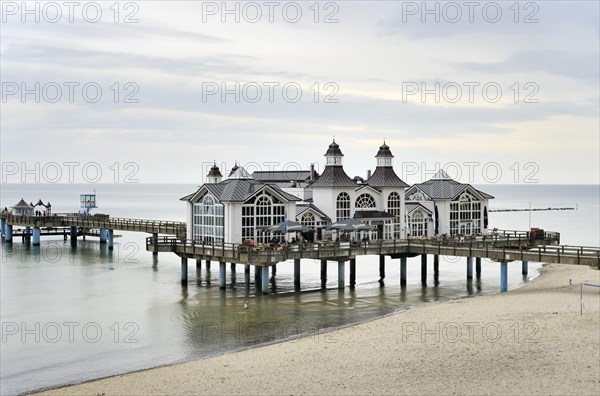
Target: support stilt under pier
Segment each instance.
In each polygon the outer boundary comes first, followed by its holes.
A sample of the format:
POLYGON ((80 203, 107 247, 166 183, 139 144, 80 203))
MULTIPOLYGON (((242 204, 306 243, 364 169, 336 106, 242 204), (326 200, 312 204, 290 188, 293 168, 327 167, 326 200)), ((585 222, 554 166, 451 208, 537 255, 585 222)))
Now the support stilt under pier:
POLYGON ((226 287, 226 263, 224 262, 219 262, 219 286, 222 290, 223 289, 226 287))
POLYGON ((256 294, 260 293, 262 289, 262 267, 260 266, 254 266, 255 284, 256 294))
POLYGON ((105 244, 107 241, 107 229, 105 228, 100 228, 100 233, 99 237, 100 239, 100 244, 105 244))
POLYGON ((344 289, 345 285, 345 262, 344 260, 340 260, 339 262, 338 260, 338 289, 344 289))
POLYGON ((230 266, 231 277, 231 281, 232 287, 235 285, 236 281, 236 263, 231 263, 230 266))
POLYGON ((181 257, 181 281, 182 285, 187 286, 188 278, 188 259, 185 257, 181 257))
POLYGON ((262 277, 261 288, 263 294, 268 294, 269 290, 269 268, 270 267, 266 266, 262 268, 261 273, 262 277))
POLYGON ((434 278, 434 284, 436 287, 439 283, 439 254, 438 256, 437 254, 433 256, 434 262, 433 260, 434 278))
POLYGON ((300 288, 300 272, 301 260, 299 259, 294 259, 294 287, 297 292, 300 288))
POLYGON ((109 228, 107 237, 108 247, 109 250, 113 250, 114 248, 114 230, 110 229, 109 228))
POLYGON ((244 272, 244 276, 245 288, 248 289, 249 289, 250 285, 250 265, 246 264, 245 267, 244 272))
POLYGON ((379 280, 380 286, 383 286, 384 284, 385 272, 385 255, 379 255, 379 274, 380 278, 379 280))
POLYGON ((401 257, 400 260, 400 283, 402 287, 405 287, 407 282, 407 276, 406 272, 407 258, 405 257, 401 257))
POLYGON ((522 260, 522 275, 527 276, 528 274, 528 261, 524 260, 523 262, 522 260))
POLYGON ((73 226, 71 226, 70 229, 70 233, 71 243, 72 245, 76 245, 77 243, 77 227, 73 226))
POLYGON ((34 227, 33 230, 33 238, 32 242, 33 246, 39 246, 40 244, 41 235, 40 228, 38 227, 34 227))
POLYGON ((481 276, 481 257, 476 257, 476 277, 479 279, 481 276))
POLYGON ((426 285, 427 281, 427 256, 426 254, 422 254, 421 257, 421 281, 422 285, 426 285))
POLYGON ((353 289, 354 289, 356 282, 356 258, 351 258, 350 261, 350 288, 353 289))
POLYGON ((321 284, 321 288, 324 289, 326 288, 327 278, 327 260, 321 260, 320 273, 321 284))
POLYGON ((6 222, 4 218, 0 218, 0 236, 4 239, 5 230, 6 222))
POLYGON ((13 241, 13 226, 10 224, 6 224, 5 227, 5 236, 6 242, 12 243, 13 241))
POLYGON ((508 278, 507 280, 508 273, 507 275, 508 270, 507 266, 507 262, 504 261, 500 263, 501 279, 500 291, 502 292, 506 292, 507 290, 507 284, 508 278))
POLYGON ((158 255, 158 246, 157 248, 158 240, 158 233, 153 233, 152 236, 153 243, 155 247, 153 251, 153 255, 158 255))
POLYGON ((473 261, 472 257, 467 257, 467 279, 473 279, 473 261))
POLYGON ((200 259, 196 259, 196 269, 200 271, 202 267, 202 260, 200 259))
POLYGON ((205 265, 206 263, 206 270, 209 271, 210 271, 211 267, 211 262, 210 260, 206 260, 205 265))

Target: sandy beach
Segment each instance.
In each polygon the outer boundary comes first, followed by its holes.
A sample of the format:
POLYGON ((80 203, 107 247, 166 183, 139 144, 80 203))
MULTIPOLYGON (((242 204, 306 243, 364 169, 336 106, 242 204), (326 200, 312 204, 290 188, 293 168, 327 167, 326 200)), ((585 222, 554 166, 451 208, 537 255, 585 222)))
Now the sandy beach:
POLYGON ((540 276, 520 289, 505 293, 431 304, 387 317, 333 332, 187 363, 122 375, 48 391, 43 394, 62 395, 122 395, 241 394, 245 395, 354 394, 398 395, 407 394, 481 395, 485 394, 576 395, 600 395, 600 288, 583 287, 584 312, 580 317, 580 283, 600 284, 600 271, 569 265, 547 265, 540 276), (568 286, 569 278, 573 283, 573 289, 568 286))

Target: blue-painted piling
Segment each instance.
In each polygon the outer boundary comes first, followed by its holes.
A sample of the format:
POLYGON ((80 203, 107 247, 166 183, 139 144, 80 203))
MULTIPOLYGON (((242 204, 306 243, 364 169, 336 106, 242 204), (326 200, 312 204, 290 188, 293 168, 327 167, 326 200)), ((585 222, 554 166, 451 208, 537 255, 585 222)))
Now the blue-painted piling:
POLYGON ((186 285, 187 287, 188 277, 188 259, 185 257, 181 257, 181 281, 182 285, 186 285))
POLYGON ((270 267, 266 266, 262 268, 262 278, 261 285, 262 293, 264 294, 268 294, 269 290, 269 268, 270 267))
POLYGON ((219 262, 219 286, 222 290, 223 289, 226 287, 226 263, 224 262, 219 262))
POLYGON ((526 276, 527 274, 528 276, 528 261, 524 260, 522 262, 522 275, 526 276))
POLYGON ((99 239, 100 237, 100 242, 101 244, 105 244, 107 241, 107 229, 105 228, 100 228, 100 234, 99 239))
POLYGON ((39 227, 34 227, 33 230, 33 238, 32 242, 33 246, 40 246, 41 232, 39 227))
POLYGON ((507 275, 508 270, 507 266, 508 266, 507 262, 504 261, 500 263, 501 276, 501 280, 500 291, 502 292, 506 292, 507 288, 508 274, 507 275))

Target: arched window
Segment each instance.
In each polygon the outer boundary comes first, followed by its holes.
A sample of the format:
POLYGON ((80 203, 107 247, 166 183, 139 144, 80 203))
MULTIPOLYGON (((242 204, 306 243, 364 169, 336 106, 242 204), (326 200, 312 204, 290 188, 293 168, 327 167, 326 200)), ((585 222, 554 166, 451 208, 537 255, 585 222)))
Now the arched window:
POLYGON ((355 207, 358 208, 375 208, 376 206, 374 198, 369 194, 365 193, 363 194, 362 194, 356 199, 355 203, 355 207))
POLYGON ((223 205, 218 203, 213 197, 207 194, 203 198, 203 199, 194 205, 193 239, 199 241, 219 243, 223 241, 224 232, 223 209, 223 205))
POLYGON ((284 221, 285 215, 285 205, 274 197, 266 192, 256 197, 249 199, 242 207, 242 240, 253 239, 259 243, 267 243, 272 237, 271 233, 260 230, 260 228, 280 223, 284 221))
POLYGON ((310 228, 315 229, 315 227, 316 223, 314 214, 310 212, 308 212, 304 214, 301 219, 301 224, 310 228))
POLYGON ((427 218, 421 210, 415 210, 411 216, 411 225, 410 223, 411 236, 427 236, 427 218))
POLYGON ((397 192, 393 192, 388 195, 387 205, 388 213, 394 216, 392 227, 392 239, 401 239, 401 197, 397 192))
POLYGON ((474 234, 479 234, 481 231, 481 202, 474 196, 467 192, 465 192, 456 199, 450 203, 450 235, 463 234, 467 235, 474 234))
POLYGON ((337 221, 344 220, 350 218, 350 197, 347 193, 343 192, 338 195, 336 202, 336 213, 337 221))

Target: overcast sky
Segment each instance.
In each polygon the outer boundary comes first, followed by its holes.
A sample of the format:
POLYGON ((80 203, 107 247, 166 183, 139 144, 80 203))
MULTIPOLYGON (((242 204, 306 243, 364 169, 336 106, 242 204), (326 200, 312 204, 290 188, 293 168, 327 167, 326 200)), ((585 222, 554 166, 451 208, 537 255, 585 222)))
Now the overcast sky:
POLYGON ((1 146, 3 182, 68 181, 71 170, 74 181, 120 181, 202 183, 212 160, 227 170, 237 161, 252 170, 309 168, 312 162, 322 171, 325 152, 334 135, 345 155, 345 169, 350 176, 365 174, 376 165, 374 156, 384 139, 393 150, 396 172, 408 183, 426 181, 439 166, 464 183, 599 183, 599 10, 597 1, 477 2, 428 2, 426 11, 420 2, 337 1, 333 2, 227 2, 228 14, 220 2, 120 2, 79 3, 71 10, 61 2, 49 4, 29 3, 32 14, 25 13, 20 2, 2 2, 1 36, 1 146), (101 4, 101 16, 94 5, 101 4))

